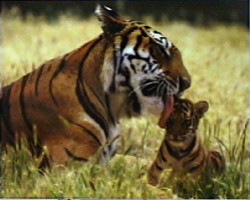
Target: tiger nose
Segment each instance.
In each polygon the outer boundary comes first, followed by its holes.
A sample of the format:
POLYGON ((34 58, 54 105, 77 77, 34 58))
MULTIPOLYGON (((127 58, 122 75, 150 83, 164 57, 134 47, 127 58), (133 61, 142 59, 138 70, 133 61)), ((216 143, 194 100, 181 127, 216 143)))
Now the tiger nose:
POLYGON ((180 92, 182 92, 188 88, 190 87, 191 83, 190 79, 183 77, 180 78, 180 84, 179 82, 180 86, 179 89, 180 87, 180 92))

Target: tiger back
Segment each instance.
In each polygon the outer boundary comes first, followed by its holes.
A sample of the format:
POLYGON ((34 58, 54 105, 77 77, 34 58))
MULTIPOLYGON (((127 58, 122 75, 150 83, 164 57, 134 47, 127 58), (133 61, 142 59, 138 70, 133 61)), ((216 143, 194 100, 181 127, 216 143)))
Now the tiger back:
POLYGON ((133 117, 144 115, 148 112, 158 115, 164 110, 170 109, 164 103, 165 99, 169 99, 174 95, 179 95, 190 86, 191 82, 190 76, 182 61, 181 53, 174 44, 159 32, 144 24, 130 20, 125 20, 110 8, 98 4, 96 14, 102 25, 103 32, 96 38, 64 55, 46 62, 35 70, 9 85, 4 87, 1 92, 1 132, 2 148, 6 150, 9 145, 15 146, 19 138, 25 136, 28 140, 32 154, 40 155, 42 146, 47 146, 49 153, 47 160, 62 164, 71 159, 86 161, 103 146, 103 152, 100 161, 104 161, 115 153, 117 141, 119 134, 119 119, 123 117, 133 117), (32 142, 36 136, 39 143, 32 142), (157 88, 159 92, 155 92, 157 88))
POLYGON ((209 170, 209 173, 217 174, 223 172, 225 165, 225 161, 223 155, 217 151, 209 150, 204 147, 198 132, 198 126, 200 120, 208 109, 208 104, 205 100, 194 104, 190 101, 185 99, 180 99, 175 103, 174 110, 167 122, 166 133, 155 160, 151 166, 148 173, 148 177, 149 183, 153 185, 157 185, 159 181, 160 176, 163 170, 168 167, 172 168, 172 172, 179 175, 189 173, 193 176, 196 177, 209 170))

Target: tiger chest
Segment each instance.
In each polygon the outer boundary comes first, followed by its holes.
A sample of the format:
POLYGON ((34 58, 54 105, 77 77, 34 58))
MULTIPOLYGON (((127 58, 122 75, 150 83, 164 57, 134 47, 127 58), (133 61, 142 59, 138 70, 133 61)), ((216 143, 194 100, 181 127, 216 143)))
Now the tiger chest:
POLYGON ((184 167, 182 159, 180 160, 178 160, 174 158, 169 158, 168 162, 169 160, 169 163, 168 164, 171 169, 172 167, 173 172, 181 172, 183 171, 185 167, 184 167))

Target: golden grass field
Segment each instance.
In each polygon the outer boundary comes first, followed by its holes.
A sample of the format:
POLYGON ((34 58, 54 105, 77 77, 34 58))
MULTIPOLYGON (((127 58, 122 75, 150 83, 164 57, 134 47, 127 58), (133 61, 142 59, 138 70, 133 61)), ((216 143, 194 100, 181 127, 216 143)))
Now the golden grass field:
MULTIPOLYGON (((196 182, 188 178, 168 180, 169 169, 165 171, 160 184, 156 187, 149 186, 146 182, 146 171, 154 159, 164 134, 164 130, 157 128, 157 117, 152 117, 128 120, 122 120, 122 135, 118 154, 105 166, 96 165, 94 161, 84 164, 76 162, 69 163, 68 167, 64 170, 55 169, 41 176, 36 169, 38 160, 32 160, 31 156, 25 147, 15 152, 11 150, 7 153, 2 153, 2 170, 1 183, 2 197, 28 198, 35 197, 57 198, 61 197, 68 198, 76 197, 95 198, 179 198, 248 198, 248 159, 249 149, 247 149, 247 123, 249 115, 248 104, 248 97, 249 89, 248 84, 249 74, 248 30, 244 27, 237 25, 231 25, 215 24, 209 27, 194 27, 182 22, 155 22, 146 17, 143 22, 161 32, 177 45, 182 53, 184 62, 192 77, 192 87, 186 91, 184 96, 194 101, 205 100, 209 102, 210 109, 198 128, 206 146, 212 149, 217 149, 223 152, 226 157, 227 169, 224 175, 220 177, 196 182)), ((41 17, 27 16, 27 20, 22 20, 16 9, 3 13, 2 17, 1 72, 2 81, 4 85, 16 80, 45 61, 68 52, 80 46, 101 33, 100 24, 96 18, 80 19, 69 14, 61 15, 58 20, 48 21, 41 17)))

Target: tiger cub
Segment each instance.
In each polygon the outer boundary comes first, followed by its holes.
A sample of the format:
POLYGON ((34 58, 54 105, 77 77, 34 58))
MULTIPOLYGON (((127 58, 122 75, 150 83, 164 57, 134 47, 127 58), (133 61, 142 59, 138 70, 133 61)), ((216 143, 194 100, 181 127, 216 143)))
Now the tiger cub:
POLYGON ((203 117, 204 113, 208 110, 209 106, 206 101, 200 101, 194 104, 190 101, 185 99, 180 99, 175 103, 173 112, 170 116, 166 123, 166 133, 163 141, 158 152, 157 157, 151 166, 148 173, 148 180, 151 185, 157 185, 159 181, 159 178, 163 170, 168 166, 172 168, 174 174, 179 173, 189 173, 195 177, 199 175, 206 169, 211 171, 216 174, 222 172, 225 166, 225 161, 223 155, 217 151, 211 151, 205 148, 202 143, 201 139, 197 131, 199 123, 199 120, 203 117))

